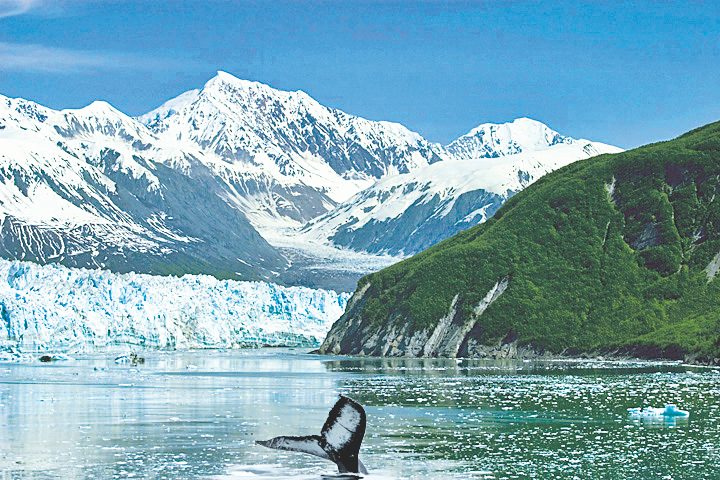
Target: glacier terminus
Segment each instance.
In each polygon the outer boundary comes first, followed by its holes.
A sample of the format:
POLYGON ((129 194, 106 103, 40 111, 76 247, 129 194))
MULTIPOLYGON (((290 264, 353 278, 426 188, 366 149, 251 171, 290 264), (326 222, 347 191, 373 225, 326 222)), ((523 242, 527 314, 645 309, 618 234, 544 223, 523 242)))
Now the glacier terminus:
POLYGON ((342 314, 350 294, 299 287, 282 287, 271 283, 222 280, 203 275, 186 275, 182 277, 166 277, 141 274, 118 274, 100 270, 78 269, 55 265, 42 266, 26 262, 0 260, 0 351, 17 353, 49 352, 84 353, 103 351, 123 351, 149 349, 180 349, 291 346, 313 347, 319 345, 332 324, 342 314))

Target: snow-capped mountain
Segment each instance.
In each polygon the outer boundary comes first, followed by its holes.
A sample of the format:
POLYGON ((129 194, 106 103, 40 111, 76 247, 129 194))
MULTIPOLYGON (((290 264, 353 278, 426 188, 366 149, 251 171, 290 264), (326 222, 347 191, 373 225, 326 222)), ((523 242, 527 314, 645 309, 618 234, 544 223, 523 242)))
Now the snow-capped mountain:
MULTIPOLYGON (((605 153, 615 153, 622 149, 601 143, 563 137, 558 134, 546 135, 551 130, 538 122, 521 119, 509 125, 511 129, 518 124, 532 122, 532 127, 544 134, 539 137, 526 136, 521 144, 517 136, 507 135, 504 141, 488 143, 487 148, 478 149, 476 154, 488 154, 493 146, 502 147, 492 151, 492 158, 459 159, 440 162, 412 172, 385 178, 328 213, 308 223, 301 232, 308 242, 330 242, 348 249, 395 255, 406 255, 416 253, 460 231, 485 221, 510 197, 543 175, 577 160, 605 153), (504 155, 496 152, 507 151, 508 144, 522 153, 504 155)), ((484 125, 484 131, 497 131, 484 125)))
POLYGON ((59 262, 69 266, 97 266, 119 271, 138 271, 151 273, 190 272, 249 278, 271 278, 271 272, 285 268, 285 260, 259 235, 240 211, 225 199, 227 188, 206 165, 207 159, 198 149, 185 150, 164 142, 143 125, 101 101, 77 110, 54 111, 25 100, 0 97, 0 251, 5 258, 37 261, 41 263, 59 262))
POLYGON ((511 122, 500 124, 485 123, 478 126, 446 146, 446 150, 456 160, 471 160, 481 158, 494 158, 524 152, 542 150, 557 144, 572 143, 574 139, 562 135, 540 122, 527 118, 518 118, 511 122))
POLYGON ((428 142, 419 135, 396 123, 370 121, 322 105, 302 91, 292 92, 277 90, 263 84, 239 79, 225 72, 220 72, 201 89, 187 92, 138 118, 158 135, 169 141, 189 141, 221 158, 223 163, 214 165, 215 171, 233 187, 237 204, 261 230, 282 223, 305 222, 325 212, 383 176, 409 172, 441 160, 443 152, 439 146, 428 142))
POLYGON ((68 268, 56 265, 41 266, 26 262, 0 260, 0 352, 10 349, 22 352, 87 352, 107 349, 166 348, 229 348, 241 346, 317 346, 334 322, 342 313, 350 295, 301 287, 282 287, 269 283, 220 280, 207 276, 186 275, 180 278, 132 274, 114 274, 106 271, 68 268))
POLYGON ((334 288, 349 288, 367 269, 388 264, 388 256, 367 256, 376 253, 399 255, 414 253, 488 217, 511 195, 544 173, 581 158, 614 150, 611 146, 564 136, 537 121, 523 118, 506 124, 482 124, 446 147, 429 142, 400 124, 367 120, 320 104, 302 91, 286 92, 220 72, 199 90, 189 90, 142 117, 131 118, 102 101, 80 109, 56 111, 23 99, 0 98, 0 257, 79 267, 102 267, 118 272, 161 273, 205 273, 224 278, 272 280, 334 288))

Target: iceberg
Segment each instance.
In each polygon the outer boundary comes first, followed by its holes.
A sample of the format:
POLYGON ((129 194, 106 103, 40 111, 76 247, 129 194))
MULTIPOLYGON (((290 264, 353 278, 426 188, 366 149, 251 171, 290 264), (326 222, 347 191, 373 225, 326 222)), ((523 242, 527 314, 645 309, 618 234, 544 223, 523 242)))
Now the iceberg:
POLYGON ((217 348, 275 346, 294 346, 313 347, 319 345, 334 321, 342 315, 350 294, 302 287, 284 287, 270 283, 221 280, 205 275, 186 275, 182 277, 160 276, 132 273, 120 274, 102 270, 81 269, 0 259, 0 351, 6 352, 0 360, 22 353, 43 352, 87 353, 108 350, 217 348))
POLYGON ((657 418, 661 417, 672 418, 678 417, 683 418, 689 417, 689 411, 678 409, 676 405, 672 404, 667 404, 664 408, 648 407, 641 408, 637 407, 628 409, 629 415, 636 418, 657 418))

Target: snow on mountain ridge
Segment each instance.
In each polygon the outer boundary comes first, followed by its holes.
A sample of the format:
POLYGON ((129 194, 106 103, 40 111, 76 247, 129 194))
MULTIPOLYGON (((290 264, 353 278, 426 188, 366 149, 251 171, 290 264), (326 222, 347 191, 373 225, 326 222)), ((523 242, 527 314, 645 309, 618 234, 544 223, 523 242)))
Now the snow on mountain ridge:
POLYGON ((0 252, 6 257, 43 262, 60 261, 72 266, 99 266, 127 270, 136 269, 158 273, 170 268, 173 262, 202 266, 203 271, 243 272, 253 278, 260 264, 272 265, 273 271, 283 266, 285 260, 261 238, 239 211, 223 198, 228 185, 213 176, 198 158, 209 161, 197 146, 165 141, 139 122, 104 102, 95 102, 83 108, 54 111, 21 99, 0 99, 0 167, 0 252), (221 238, 207 233, 221 224, 233 229, 221 238), (262 250, 258 264, 250 267, 236 259, 252 260, 262 250), (227 252, 228 246, 236 242, 245 246, 242 250, 227 252), (199 215, 208 208, 212 213, 199 215))
MULTIPOLYGON (((192 271, 266 279, 278 278, 295 259, 327 252, 311 242, 300 257, 286 251, 302 242, 291 241, 296 236, 326 243, 323 248, 347 247, 360 252, 411 253, 491 215, 508 196, 541 172, 548 172, 558 161, 540 156, 548 164, 527 172, 517 154, 571 145, 582 149, 595 143, 566 137, 535 120, 521 118, 505 124, 482 124, 446 147, 432 143, 398 123, 369 120, 321 105, 304 91, 285 91, 220 72, 200 89, 187 91, 144 116, 132 119, 102 100, 81 108, 55 111, 21 99, 0 98, 0 187, 0 252, 9 258, 62 261, 67 265, 130 269, 160 273, 178 263, 192 271), (473 164, 453 167, 460 160, 473 164), (309 221, 304 234, 297 233, 309 221)), ((594 146, 585 153, 572 153, 575 159, 591 155, 594 146)))
POLYGON ((562 135, 541 122, 526 117, 522 117, 509 122, 500 124, 486 123, 478 125, 466 134, 453 141, 446 147, 447 151, 457 159, 464 160, 470 160, 480 158, 492 158, 519 153, 526 151, 535 151, 547 148, 560 143, 573 143, 575 139, 562 135))
POLYGON ((274 229, 300 225, 319 216, 381 179, 418 170, 443 160, 478 160, 547 148, 559 143, 571 143, 576 140, 561 135, 535 119, 522 118, 503 124, 481 124, 446 147, 428 142, 418 134, 397 123, 367 120, 320 104, 305 92, 278 90, 259 82, 240 79, 220 70, 201 90, 191 90, 138 118, 164 139, 191 141, 204 150, 211 150, 226 163, 214 165, 214 171, 225 179, 235 193, 228 198, 243 211, 265 237, 276 236, 274 229))
POLYGON ((53 111, 50 109, 31 101, 20 98, 12 98, 0 95, 0 130, 3 130, 14 125, 22 129, 36 131, 40 129, 42 124, 53 111))
MULTIPOLYGON (((261 83, 239 79, 225 72, 220 72, 196 94, 185 94, 138 118, 159 134, 176 139, 189 139, 205 149, 210 149, 230 163, 262 165, 275 182, 288 187, 306 186, 318 191, 314 204, 323 203, 323 194, 335 201, 342 201, 384 175, 411 170, 440 160, 441 149, 399 124, 388 122, 375 122, 323 106, 302 90, 293 92, 278 90, 261 83)), ((306 220, 315 215, 299 215, 306 220)))
POLYGON ((379 254, 404 255, 416 253, 442 239, 486 220, 511 196, 527 186, 543 175, 582 158, 587 158, 603 153, 615 153, 622 150, 606 144, 570 139, 539 150, 476 160, 450 160, 433 164, 410 173, 384 178, 326 214, 308 223, 300 232, 310 242, 330 242, 347 248, 379 254))

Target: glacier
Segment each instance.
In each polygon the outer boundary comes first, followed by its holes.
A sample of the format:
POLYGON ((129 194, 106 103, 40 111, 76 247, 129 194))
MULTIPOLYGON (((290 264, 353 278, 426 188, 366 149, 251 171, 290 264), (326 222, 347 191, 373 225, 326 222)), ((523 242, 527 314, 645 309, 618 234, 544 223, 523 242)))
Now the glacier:
POLYGON ((41 352, 81 353, 143 349, 233 348, 271 346, 297 346, 310 347, 319 345, 334 321, 342 315, 350 294, 303 287, 283 287, 271 283, 221 280, 205 275, 188 275, 177 277, 129 273, 121 274, 100 270, 70 268, 55 264, 41 265, 28 262, 0 260, 0 351, 20 353, 41 352))

